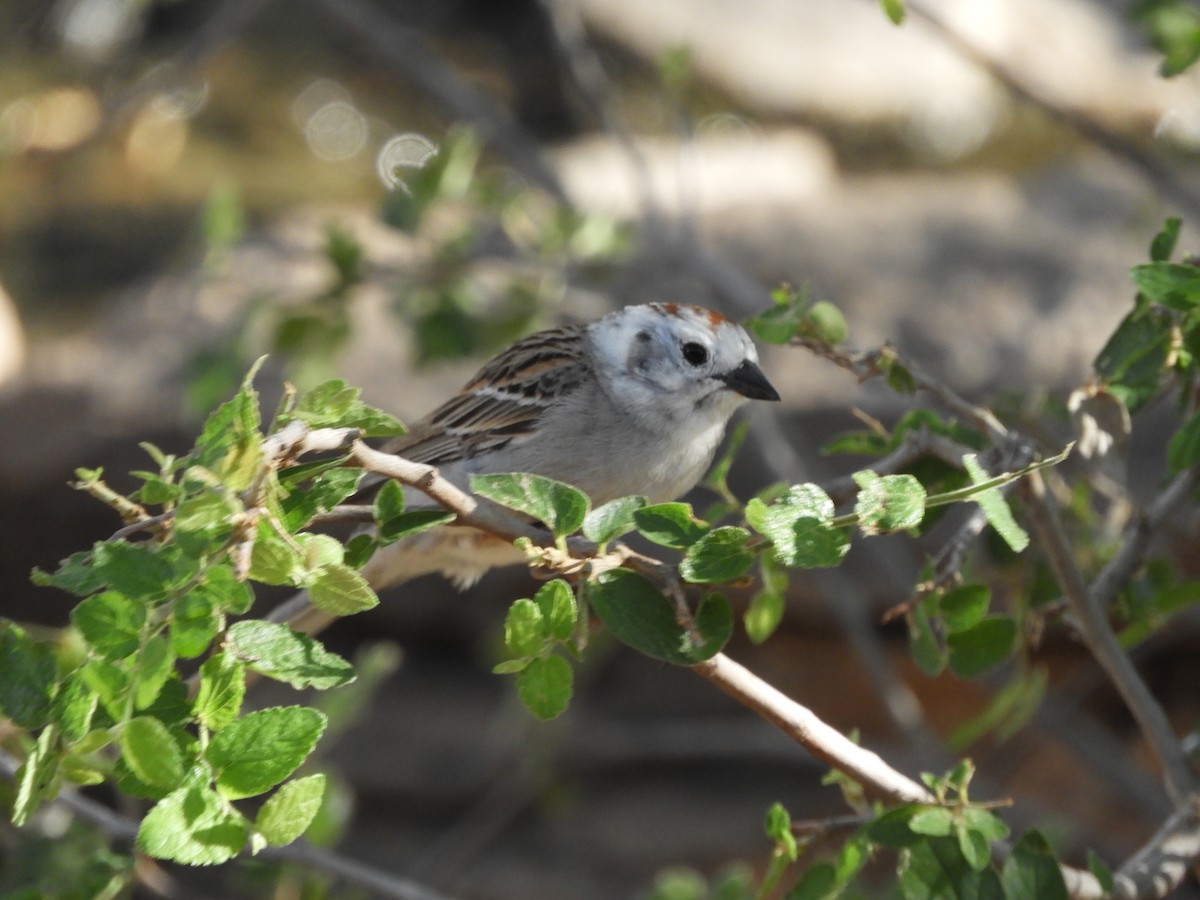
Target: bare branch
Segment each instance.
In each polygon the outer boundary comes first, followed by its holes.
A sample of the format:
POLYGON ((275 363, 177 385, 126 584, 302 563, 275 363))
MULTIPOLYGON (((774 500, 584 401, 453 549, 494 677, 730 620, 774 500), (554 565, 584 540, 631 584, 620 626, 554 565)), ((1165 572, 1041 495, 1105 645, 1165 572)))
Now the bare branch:
POLYGON ((1176 804, 1182 804, 1195 790, 1195 783, 1179 742, 1162 708, 1151 693, 1117 640, 1103 610, 1094 601, 1075 562, 1054 501, 1048 497, 1044 479, 1035 471, 1024 483, 1032 523, 1089 650, 1104 669, 1124 700, 1159 762, 1168 792, 1176 804))
POLYGON ((817 758, 854 779, 875 793, 897 802, 934 803, 936 799, 925 787, 888 766, 878 755, 851 741, 835 729, 825 723, 810 710, 791 699, 742 666, 723 654, 718 654, 709 660, 692 667, 692 671, 714 684, 727 694, 775 725, 817 758))

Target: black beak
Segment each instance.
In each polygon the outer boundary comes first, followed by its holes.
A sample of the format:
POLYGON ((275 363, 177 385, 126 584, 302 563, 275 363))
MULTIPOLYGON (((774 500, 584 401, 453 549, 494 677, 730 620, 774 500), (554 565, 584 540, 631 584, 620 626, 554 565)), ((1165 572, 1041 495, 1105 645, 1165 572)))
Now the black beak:
POLYGON ((768 380, 760 368, 753 361, 745 360, 735 369, 723 375, 717 377, 725 383, 729 389, 750 399, 778 401, 782 398, 768 380))

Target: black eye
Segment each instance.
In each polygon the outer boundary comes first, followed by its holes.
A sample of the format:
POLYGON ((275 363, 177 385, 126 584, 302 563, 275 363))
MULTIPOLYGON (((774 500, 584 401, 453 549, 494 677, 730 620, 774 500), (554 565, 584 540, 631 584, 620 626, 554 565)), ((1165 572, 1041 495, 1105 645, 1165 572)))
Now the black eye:
POLYGON ((683 345, 682 352, 684 358, 686 362, 693 366, 700 366, 706 363, 710 357, 707 348, 700 344, 694 342, 690 342, 683 345))

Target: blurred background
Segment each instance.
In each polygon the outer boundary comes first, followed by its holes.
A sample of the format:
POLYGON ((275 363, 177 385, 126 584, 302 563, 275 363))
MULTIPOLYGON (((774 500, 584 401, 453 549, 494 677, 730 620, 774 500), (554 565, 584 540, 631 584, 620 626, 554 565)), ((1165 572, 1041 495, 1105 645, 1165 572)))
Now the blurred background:
MULTIPOLYGON (((1196 248, 1200 85, 1194 72, 1163 78, 1164 4, 1066 0, 925 0, 896 28, 873 0, 439 0, 3 0, 0 24, 0 613, 49 626, 66 622, 69 597, 30 586, 28 576, 117 529, 112 512, 66 487, 76 466, 104 466, 115 487, 132 489, 128 471, 148 465, 138 441, 184 453, 209 408, 230 393, 255 357, 272 354, 258 381, 269 409, 285 378, 304 386, 337 376, 363 388, 366 400, 406 419, 421 415, 458 387, 489 353, 528 331, 655 299, 700 303, 743 318, 770 305, 770 290, 787 283, 841 307, 855 347, 889 341, 955 389, 1037 429, 1051 447, 1072 437, 1063 404, 1133 300, 1128 274, 1167 214, 1184 215, 1183 248, 1196 248)), ((761 816, 775 799, 806 820, 845 812, 838 789, 821 785, 824 767, 686 671, 663 667, 600 638, 589 651, 572 709, 555 723, 536 724, 515 701, 509 682, 492 674, 507 604, 535 589, 524 571, 495 573, 461 595, 434 577, 391 591, 379 608, 332 628, 330 646, 365 661, 376 691, 324 746, 321 764, 341 786, 319 839, 347 856, 456 897, 598 899, 649 895, 670 866, 714 874, 739 860, 761 868, 769 851, 761 816)), ((976 682, 920 676, 909 660, 903 623, 881 624, 882 612, 907 600, 937 537, 857 544, 843 570, 794 579, 783 632, 760 648, 736 639, 730 654, 906 772, 942 771, 966 751, 981 768, 981 796, 1013 796, 1012 825, 1041 824, 1075 864, 1089 847, 1115 866, 1152 833, 1167 808, 1120 704, 1087 656, 1064 635, 1038 651, 1050 690, 1019 731, 952 748, 956 726, 976 720, 1012 672, 976 682)), ((836 434, 863 427, 854 409, 891 424, 910 404, 793 349, 770 348, 763 363, 785 402, 756 410, 731 480, 741 497, 774 481, 828 480, 865 462, 819 453, 836 434)), ((330 877, 257 863, 214 874, 156 868, 145 881, 166 896, 350 895, 330 877)), ((1200 719, 1200 619, 1193 616, 1139 652, 1139 663, 1182 730, 1200 719)), ((1130 452, 1134 498, 1154 490, 1164 470, 1151 411, 1130 452)), ((291 702, 264 689, 252 703, 291 702)), ((13 869, 15 835, 1 831, 13 869)))

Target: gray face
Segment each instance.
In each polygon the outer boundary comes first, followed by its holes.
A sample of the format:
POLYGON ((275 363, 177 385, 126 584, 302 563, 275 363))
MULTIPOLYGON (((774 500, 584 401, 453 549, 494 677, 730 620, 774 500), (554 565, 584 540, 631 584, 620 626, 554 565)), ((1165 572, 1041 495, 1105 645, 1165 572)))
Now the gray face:
POLYGON ((723 422, 746 398, 776 400, 780 398, 757 365, 757 352, 748 335, 739 325, 709 310, 693 306, 670 304, 654 304, 646 306, 630 307, 606 317, 591 328, 590 339, 598 365, 611 373, 613 398, 638 418, 655 418, 667 425, 675 425, 698 413, 703 420, 723 422))

